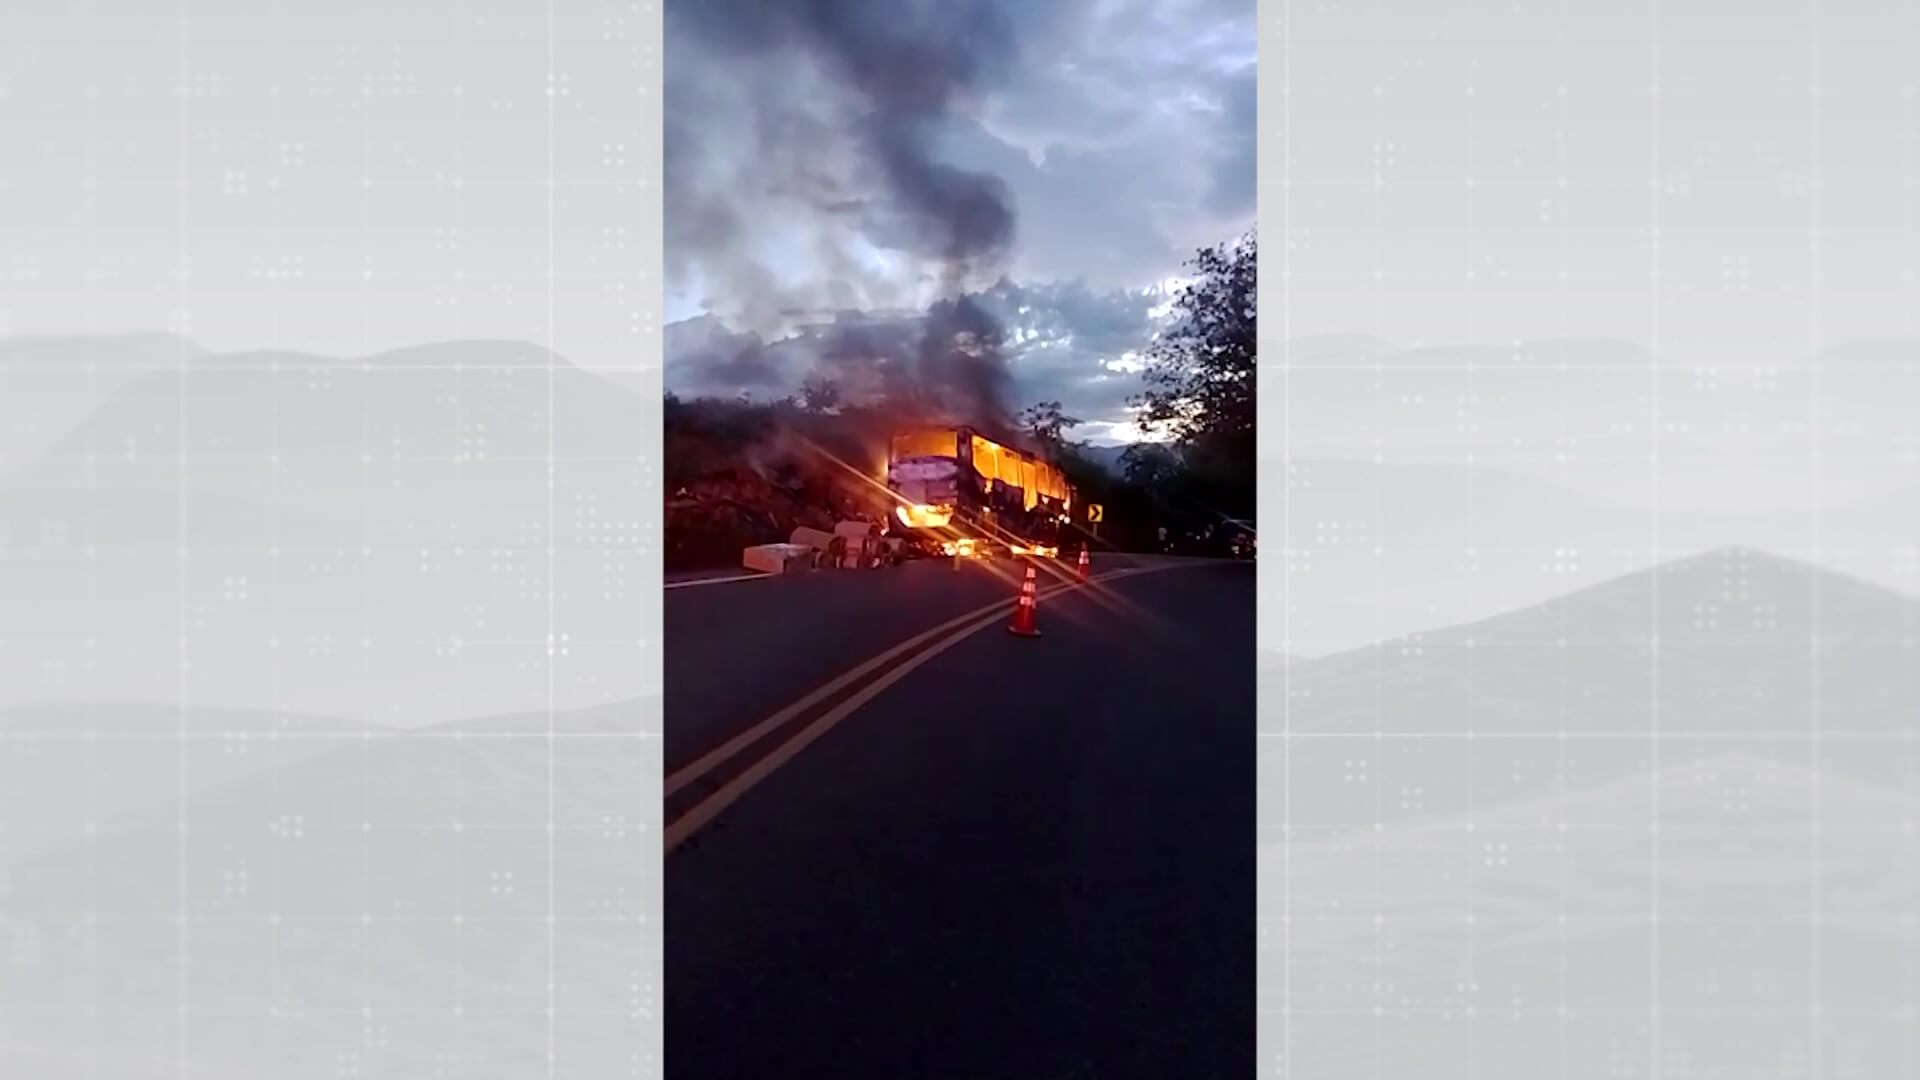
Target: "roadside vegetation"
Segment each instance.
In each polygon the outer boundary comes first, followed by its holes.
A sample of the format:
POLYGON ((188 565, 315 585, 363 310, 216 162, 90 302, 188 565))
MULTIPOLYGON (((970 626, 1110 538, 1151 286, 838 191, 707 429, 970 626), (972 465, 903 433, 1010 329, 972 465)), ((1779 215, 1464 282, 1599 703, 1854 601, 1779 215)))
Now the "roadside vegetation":
MULTIPOLYGON (((1071 437, 1081 422, 1056 401, 1036 402, 1014 416, 960 420, 1056 461, 1079 493, 1079 504, 1098 503, 1106 509, 1094 548, 1228 554, 1236 534, 1251 532, 1255 501, 1256 250, 1251 235, 1197 253, 1190 282, 1175 300, 1171 321, 1148 350, 1142 391, 1134 400, 1139 425, 1159 441, 1136 443, 1117 456, 1071 437)), ((891 506, 883 489, 887 441, 895 430, 952 421, 911 400, 846 402, 833 380, 814 376, 789 398, 772 402, 667 396, 665 404, 666 570, 733 565, 748 545, 784 541, 800 526, 830 529, 836 520, 884 520, 891 506)))

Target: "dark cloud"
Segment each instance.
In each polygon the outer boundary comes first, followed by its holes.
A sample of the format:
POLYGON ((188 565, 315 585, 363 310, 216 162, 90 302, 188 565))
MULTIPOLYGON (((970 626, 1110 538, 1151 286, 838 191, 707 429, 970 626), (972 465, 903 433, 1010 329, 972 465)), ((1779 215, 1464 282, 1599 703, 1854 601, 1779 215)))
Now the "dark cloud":
POLYGON ((956 420, 989 425, 1038 400, 1059 400, 1070 414, 1099 424, 1124 420, 1127 400, 1142 388, 1137 373, 1109 365, 1148 348, 1155 327, 1154 314, 1165 295, 1141 290, 1101 292, 1080 281, 1027 286, 1004 279, 988 289, 936 304, 923 314, 879 315, 847 312, 768 344, 755 335, 730 333, 714 319, 698 319, 668 326, 668 384, 685 392, 778 397, 793 392, 809 374, 833 379, 848 400, 899 402, 956 420), (755 382, 732 384, 715 374, 731 370, 752 374, 755 382), (771 382, 761 377, 770 369, 779 373, 771 382))
MULTIPOLYGON (((1020 47, 1012 6, 989 0, 898 0, 883 4, 811 0, 669 0, 665 16, 674 54, 666 82, 667 215, 676 271, 698 270, 729 289, 752 289, 763 295, 787 291, 764 264, 765 252, 746 227, 769 202, 811 217, 819 250, 809 253, 840 273, 864 277, 858 261, 832 231, 856 233, 871 245, 916 257, 949 289, 1000 266, 1015 235, 1012 194, 997 175, 944 160, 934 151, 942 131, 960 105, 1003 80, 1020 47)), ((788 296, 773 303, 804 307, 814 298, 788 296)))
POLYGON ((779 348, 771 348, 755 333, 732 333, 718 319, 704 317, 670 325, 666 332, 667 380, 669 387, 686 393, 731 396, 741 393, 775 396, 783 395, 794 374, 788 359, 779 348))
POLYGON ((809 326, 768 346, 755 335, 714 334, 681 356, 669 356, 669 371, 697 372, 700 385, 730 385, 713 373, 727 370, 776 371, 785 377, 733 388, 779 396, 796 388, 805 377, 833 380, 845 400, 864 403, 888 403, 931 416, 992 427, 1013 413, 1013 380, 1005 359, 1005 332, 992 311, 974 296, 939 302, 921 315, 878 316, 846 311, 827 323, 809 326), (767 356, 779 356, 779 362, 769 366, 762 362, 767 356))
POLYGON ((1143 388, 1139 374, 1124 363, 1129 357, 1137 359, 1150 345, 1155 328, 1155 308, 1165 297, 1145 290, 1096 290, 1081 281, 1039 286, 1000 286, 1010 338, 1018 339, 1010 353, 1016 397, 1021 401, 1057 400, 1072 415, 1095 424, 1111 424, 1125 419, 1127 401, 1143 388))
POLYGON ((1159 299, 1144 290, 1097 291, 1082 280, 1029 286, 1004 280, 980 295, 980 301, 994 312, 1008 328, 1009 335, 1018 344, 1024 339, 1039 343, 1069 343, 1079 355, 1112 359, 1142 346, 1149 331, 1149 312, 1159 299))
POLYGON ((730 328, 758 331, 669 351, 668 384, 692 392, 789 393, 809 372, 828 375, 854 396, 915 397, 943 410, 1000 415, 1036 399, 1056 399, 1087 420, 1118 421, 1139 377, 1107 364, 1148 344, 1155 303, 1140 287, 1176 274, 1195 249, 1233 236, 1251 221, 1253 182, 1252 0, 899 0, 883 4, 811 0, 667 0, 667 216, 670 289, 707 299, 730 328))
POLYGON ((1102 287, 1134 287, 1173 273, 1191 251, 1243 231, 1253 212, 1253 0, 1067 0, 1058 3, 916 0, 884 4, 669 0, 667 86, 669 275, 675 289, 714 300, 730 317, 752 307, 757 328, 772 331, 782 310, 915 304, 966 281, 978 286, 1007 271, 1025 280, 1087 278, 1102 287), (865 245, 903 252, 925 263, 915 270, 876 271, 865 245))

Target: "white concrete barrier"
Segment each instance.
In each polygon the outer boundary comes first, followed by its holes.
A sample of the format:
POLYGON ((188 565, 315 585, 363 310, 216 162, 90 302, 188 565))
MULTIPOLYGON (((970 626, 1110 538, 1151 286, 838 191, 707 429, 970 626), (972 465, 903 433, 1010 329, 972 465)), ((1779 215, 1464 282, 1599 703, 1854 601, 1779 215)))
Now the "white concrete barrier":
POLYGON ((815 557, 814 549, 806 545, 794 544, 767 544, 745 548, 741 564, 747 569, 769 574, 780 574, 805 572, 813 568, 815 557))

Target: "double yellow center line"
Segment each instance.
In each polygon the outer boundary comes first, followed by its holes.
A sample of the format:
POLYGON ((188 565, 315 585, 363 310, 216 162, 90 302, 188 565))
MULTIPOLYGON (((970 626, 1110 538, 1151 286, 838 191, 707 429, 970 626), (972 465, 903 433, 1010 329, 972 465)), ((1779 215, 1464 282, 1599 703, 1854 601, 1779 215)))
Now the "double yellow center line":
MULTIPOLYGON (((910 638, 838 676, 666 777, 663 795, 667 800, 815 707, 879 671, 884 672, 801 729, 666 825, 663 848, 669 853, 743 796, 746 792, 876 696, 925 663, 975 633, 1009 617, 1009 604, 1001 600, 960 615, 910 638)), ((1085 582, 1074 581, 1043 590, 1041 595, 1057 595, 1091 585, 1174 567, 1166 565, 1120 569, 1085 582)))

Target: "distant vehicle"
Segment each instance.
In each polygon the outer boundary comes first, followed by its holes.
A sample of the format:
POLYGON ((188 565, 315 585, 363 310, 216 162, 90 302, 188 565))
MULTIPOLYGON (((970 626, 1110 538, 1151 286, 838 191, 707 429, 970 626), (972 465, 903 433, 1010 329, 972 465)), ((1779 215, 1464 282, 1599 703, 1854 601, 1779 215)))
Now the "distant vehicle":
POLYGON ((1057 558, 1063 528, 1069 520, 1076 493, 1058 467, 1034 455, 995 442, 966 426, 914 430, 897 434, 890 440, 886 483, 899 502, 895 509, 897 524, 909 534, 937 544, 946 555, 1033 555, 1057 558))
POLYGON ((1230 556, 1237 559, 1251 559, 1255 557, 1257 548, 1257 533, 1253 523, 1238 519, 1223 519, 1220 531, 1227 537, 1227 549, 1230 556))

